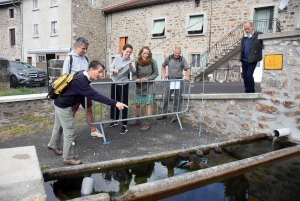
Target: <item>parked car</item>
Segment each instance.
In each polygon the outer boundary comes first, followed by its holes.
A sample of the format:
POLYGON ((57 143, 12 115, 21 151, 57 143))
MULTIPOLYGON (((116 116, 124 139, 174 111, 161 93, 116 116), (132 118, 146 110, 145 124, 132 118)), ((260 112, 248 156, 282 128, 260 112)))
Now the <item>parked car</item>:
POLYGON ((15 88, 19 86, 31 86, 36 85, 43 86, 47 83, 46 76, 46 72, 43 70, 35 67, 25 62, 10 61, 10 86, 11 88, 15 88))

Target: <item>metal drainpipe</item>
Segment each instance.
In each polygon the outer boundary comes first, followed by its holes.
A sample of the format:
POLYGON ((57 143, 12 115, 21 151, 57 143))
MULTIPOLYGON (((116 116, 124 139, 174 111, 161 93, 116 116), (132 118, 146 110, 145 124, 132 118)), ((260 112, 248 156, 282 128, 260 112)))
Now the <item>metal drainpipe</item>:
POLYGON ((108 72, 107 67, 107 15, 105 15, 105 14, 102 10, 102 13, 105 17, 105 46, 104 55, 105 53, 104 60, 104 64, 106 68, 105 71, 104 78, 106 78, 107 70, 108 72))
POLYGON ((23 16, 23 9, 22 10, 21 6, 23 7, 23 5, 21 1, 17 1, 21 3, 20 7, 19 5, 18 7, 14 2, 14 0, 12 0, 12 3, 15 7, 19 8, 20 12, 20 50, 21 48, 20 52, 20 56, 21 56, 20 60, 23 61, 23 20, 22 22, 23 16))

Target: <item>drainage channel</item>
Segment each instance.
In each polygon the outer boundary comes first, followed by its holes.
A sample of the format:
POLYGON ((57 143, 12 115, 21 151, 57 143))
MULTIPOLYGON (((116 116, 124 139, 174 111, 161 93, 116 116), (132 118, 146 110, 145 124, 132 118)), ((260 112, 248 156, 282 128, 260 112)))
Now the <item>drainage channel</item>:
MULTIPOLYGON (((195 176, 204 170, 200 168, 200 162, 206 161, 207 166, 213 167, 205 170, 209 170, 213 168, 232 163, 240 163, 241 159, 259 155, 276 150, 291 146, 291 144, 285 144, 278 142, 273 143, 269 140, 265 139, 248 143, 245 142, 256 138, 251 137, 247 139, 234 140, 218 144, 223 150, 223 154, 217 154, 213 151, 216 144, 206 147, 210 153, 201 157, 192 154, 185 159, 177 157, 180 151, 166 153, 154 156, 138 157, 116 160, 108 162, 103 162, 95 164, 86 164, 85 167, 79 166, 49 170, 44 172, 45 186, 49 200, 59 199, 64 200, 82 196, 80 194, 81 184, 84 177, 91 177, 96 181, 93 187, 94 194, 106 192, 116 200, 125 200, 146 199, 147 195, 157 195, 173 189, 185 189, 186 185, 196 184, 194 180, 189 178, 189 174, 193 175, 199 180, 198 176, 195 176), (175 181, 180 178, 190 181, 186 184, 183 182, 170 182, 173 180, 175 181), (144 185, 147 190, 143 190, 141 195, 136 189, 142 189, 144 185), (163 188, 160 187, 167 180, 168 185, 163 188), (195 164, 192 166, 183 166, 191 162, 195 164), (154 184, 154 191, 150 190, 154 184)), ((188 152, 195 152, 196 147, 185 151, 188 152)), ((214 173, 207 176, 214 178, 214 173)))

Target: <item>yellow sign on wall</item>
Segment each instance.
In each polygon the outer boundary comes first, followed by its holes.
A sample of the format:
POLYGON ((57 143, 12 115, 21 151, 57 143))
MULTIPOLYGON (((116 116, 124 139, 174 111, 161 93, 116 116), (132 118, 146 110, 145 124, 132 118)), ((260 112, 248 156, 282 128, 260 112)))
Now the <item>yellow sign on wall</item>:
POLYGON ((267 70, 281 70, 283 66, 283 54, 269 54, 271 55, 266 55, 264 61, 264 69, 267 70))

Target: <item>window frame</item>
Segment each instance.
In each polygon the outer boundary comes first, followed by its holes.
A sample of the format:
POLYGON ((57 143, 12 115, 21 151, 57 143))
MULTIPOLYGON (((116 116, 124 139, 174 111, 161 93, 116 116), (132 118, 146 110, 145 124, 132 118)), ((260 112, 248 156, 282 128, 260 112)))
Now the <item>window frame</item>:
POLYGON ((9 8, 8 10, 9 14, 9 18, 12 19, 16 18, 15 17, 15 15, 14 8, 9 8))
POLYGON ((9 31, 9 36, 10 46, 15 46, 16 44, 16 32, 15 34, 16 30, 15 28, 10 28, 9 31))
POLYGON ((197 57, 201 57, 201 53, 195 52, 193 52, 189 54, 190 56, 189 55, 190 59, 190 62, 189 63, 191 68, 200 68, 201 66, 200 60, 201 61, 200 59, 194 66, 194 62, 193 62, 196 58, 197 60, 197 57), (196 57, 194 60, 193 56, 195 56, 196 57), (199 66, 196 65, 200 64, 199 65, 199 66))
POLYGON ((90 0, 90 4, 93 6, 97 6, 98 4, 98 0, 90 0))
POLYGON ((206 17, 205 13, 197 13, 193 14, 188 14, 187 19, 187 23, 186 36, 194 36, 205 35, 206 31, 206 26, 205 15, 206 17), (201 22, 199 23, 202 28, 203 29, 197 30, 189 30, 192 28, 188 28, 191 26, 196 23, 190 24, 193 17, 202 17, 202 25, 201 22))
POLYGON ((51 36, 55 36, 58 35, 58 31, 57 27, 58 25, 57 21, 51 21, 51 36))
POLYGON ((51 2, 51 6, 49 7, 57 7, 58 5, 58 0, 50 0, 51 2))
POLYGON ((156 18, 158 19, 153 19, 152 24, 151 37, 154 38, 159 38, 166 37, 165 34, 166 34, 165 29, 166 31, 166 18, 156 18), (161 32, 160 30, 161 33, 160 33, 154 30, 156 29, 160 29, 162 28, 158 26, 162 26, 162 25, 159 24, 160 21, 163 21, 163 28, 161 32))
POLYGON ((46 62, 46 56, 44 55, 36 55, 36 62, 46 62))
POLYGON ((39 8, 39 4, 38 0, 33 0, 33 10, 38 10, 39 8))
POLYGON ((122 51, 122 49, 124 45, 129 43, 128 40, 128 36, 124 37, 120 37, 119 40, 119 53, 123 52, 122 51))
POLYGON ((39 24, 34 24, 33 27, 33 36, 35 37, 39 37, 39 24))

